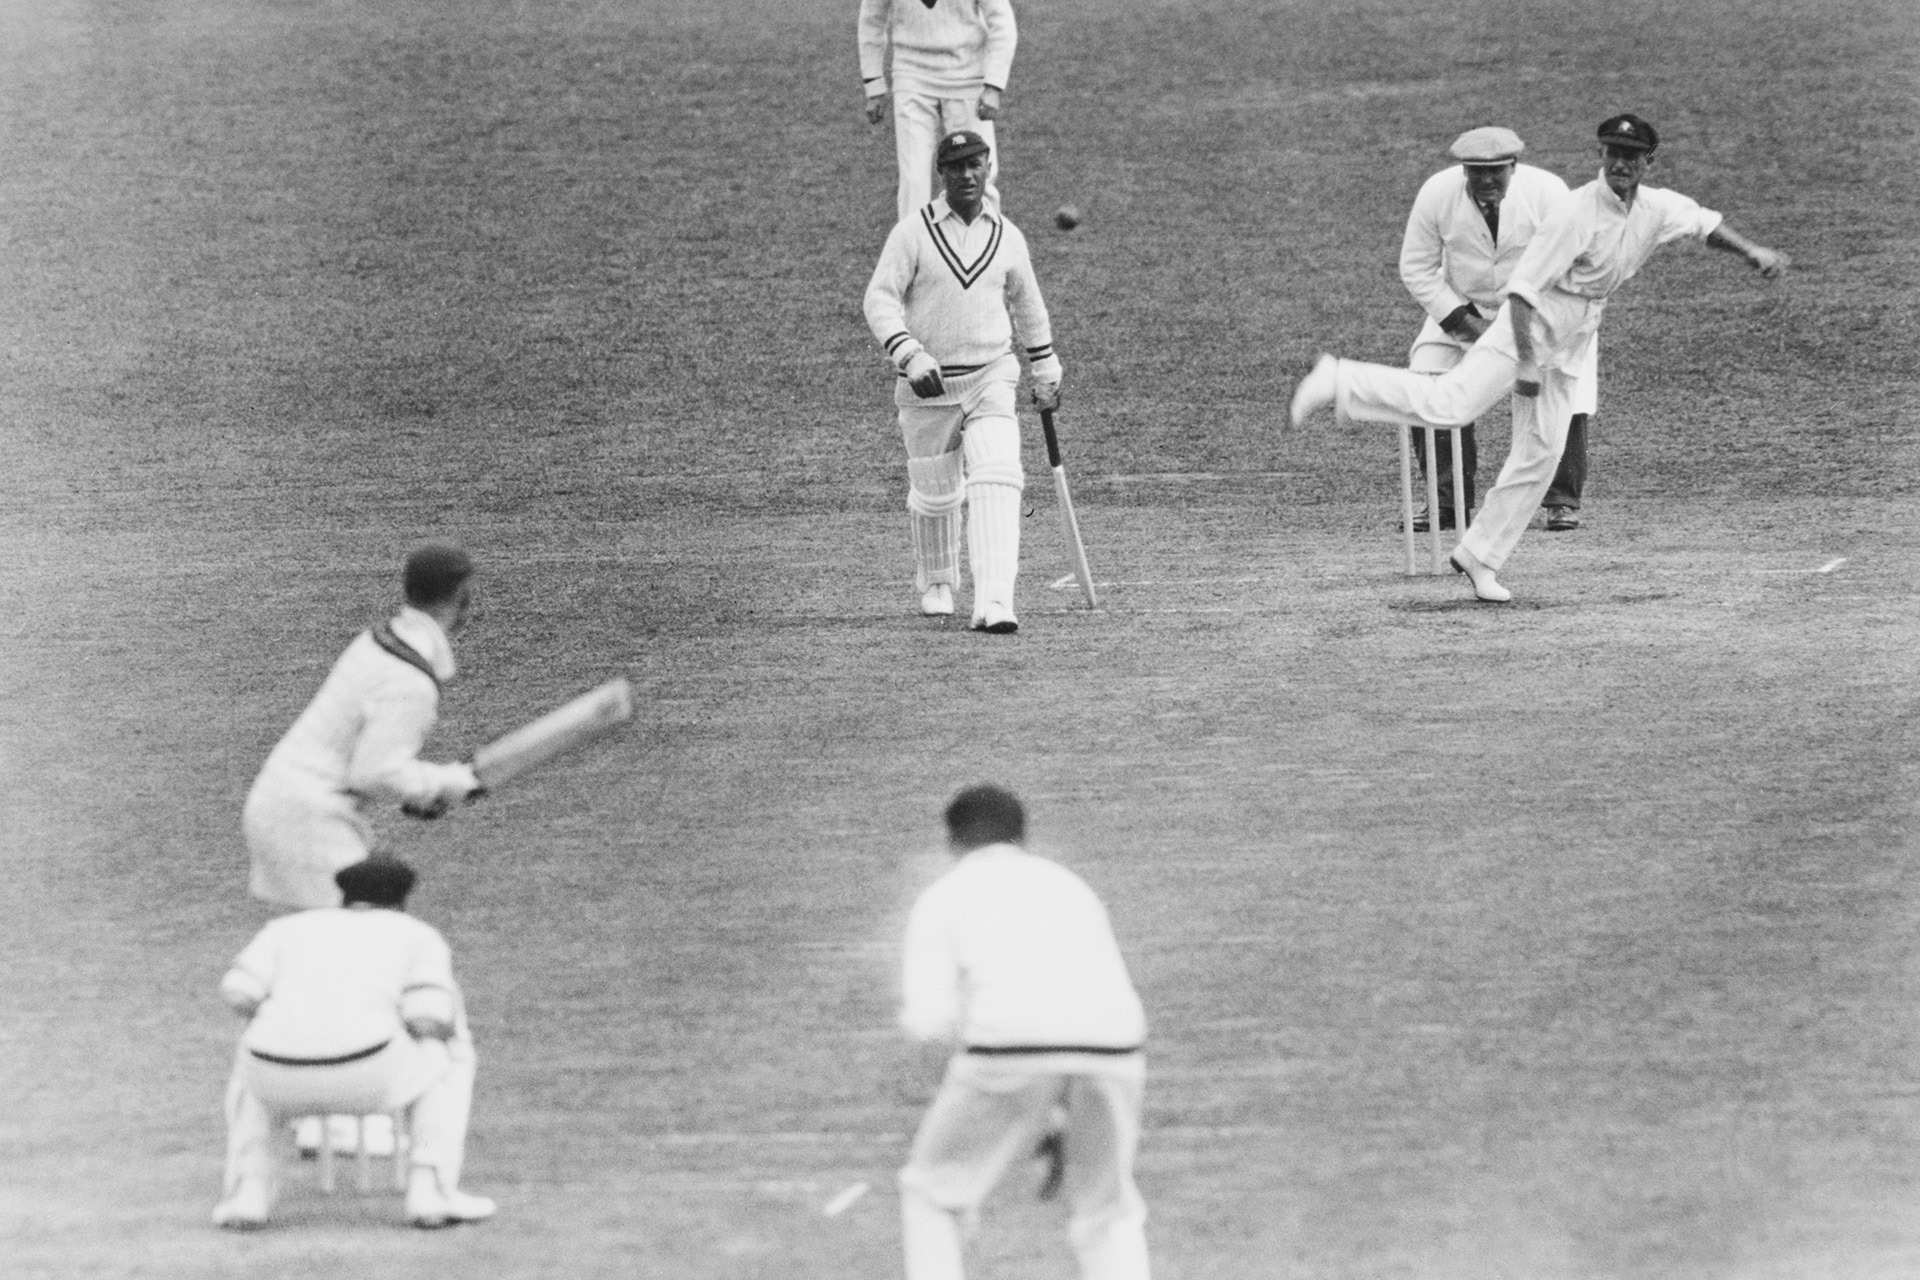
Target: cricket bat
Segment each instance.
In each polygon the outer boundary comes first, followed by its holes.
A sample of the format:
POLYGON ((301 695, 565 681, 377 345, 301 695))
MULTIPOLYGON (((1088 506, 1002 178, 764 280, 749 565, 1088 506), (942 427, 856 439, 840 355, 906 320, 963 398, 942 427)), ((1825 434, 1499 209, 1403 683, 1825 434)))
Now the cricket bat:
POLYGON ((1054 425, 1052 410, 1041 410, 1040 415, 1049 462, 1061 511, 1063 527, 1073 564, 1073 570, 1090 607, 1097 607, 1098 602, 1095 588, 1068 487, 1054 425))
POLYGON ((633 716, 632 691, 625 677, 613 679, 565 703, 533 721, 482 746, 473 756, 472 767, 483 788, 490 790, 557 757, 590 744, 610 734, 633 716))

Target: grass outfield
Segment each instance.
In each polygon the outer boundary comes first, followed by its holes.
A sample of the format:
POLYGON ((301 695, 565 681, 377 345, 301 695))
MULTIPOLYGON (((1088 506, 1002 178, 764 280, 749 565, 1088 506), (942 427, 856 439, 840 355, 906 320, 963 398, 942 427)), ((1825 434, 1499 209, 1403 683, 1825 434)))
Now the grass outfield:
MULTIPOLYGON (((851 0, 254 3, 45 1, 0 9, 0 902, 0 1272, 10 1277, 852 1277, 899 1271, 894 1175, 935 1068, 893 1032, 894 946, 905 900, 936 866, 936 812, 958 784, 997 777, 1029 800, 1036 835, 1106 896, 1154 1024, 1141 1176, 1159 1277, 1849 1280, 1920 1275, 1914 695, 1920 600, 1915 296, 1920 285, 1920 12, 1900 0, 1564 5, 1027 0, 1003 140, 1007 213, 1028 230, 1069 378, 1059 424, 1104 608, 1049 587, 1067 568, 1035 430, 1018 636, 992 639, 912 616, 900 445, 859 298, 893 211, 891 138, 860 115, 851 0), (294 1167, 274 1229, 241 1238, 211 1229, 233 1025, 214 985, 267 912, 246 898, 238 806, 255 769, 352 632, 387 608, 403 550, 432 533, 460 536, 483 563, 485 599, 431 753, 447 759, 616 671, 641 694, 633 733, 437 824, 382 823, 425 877, 415 908, 452 938, 482 1054, 467 1183, 502 1202, 494 1223, 435 1235, 401 1228, 397 1197, 324 1196, 294 1167), (1400 576, 1392 435, 1376 427, 1274 432, 1291 381, 1318 350, 1397 362, 1418 324, 1393 268, 1408 203, 1463 127, 1509 121, 1542 166, 1584 181, 1595 123, 1631 108, 1668 139, 1654 174, 1796 260, 1779 283, 1693 245, 1666 249, 1609 310, 1585 529, 1528 536, 1504 573, 1514 606, 1476 606, 1459 580, 1400 576), (1071 199, 1087 220, 1067 235, 1048 216, 1071 199), (822 1207, 856 1182, 872 1190, 835 1217, 822 1207)), ((991 1206, 970 1274, 999 1280, 1071 1273, 1061 1225, 1020 1169, 991 1206)), ((1483 485, 1504 450, 1484 429, 1483 485)))

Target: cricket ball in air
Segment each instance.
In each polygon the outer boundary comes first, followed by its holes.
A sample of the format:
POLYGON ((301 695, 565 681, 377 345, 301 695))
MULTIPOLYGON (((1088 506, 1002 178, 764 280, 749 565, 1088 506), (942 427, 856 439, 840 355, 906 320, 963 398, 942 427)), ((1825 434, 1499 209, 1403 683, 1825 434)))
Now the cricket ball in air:
POLYGON ((1066 204, 1057 209, 1054 215, 1054 221, 1061 230, 1070 230, 1078 226, 1082 220, 1081 212, 1076 205, 1066 204))

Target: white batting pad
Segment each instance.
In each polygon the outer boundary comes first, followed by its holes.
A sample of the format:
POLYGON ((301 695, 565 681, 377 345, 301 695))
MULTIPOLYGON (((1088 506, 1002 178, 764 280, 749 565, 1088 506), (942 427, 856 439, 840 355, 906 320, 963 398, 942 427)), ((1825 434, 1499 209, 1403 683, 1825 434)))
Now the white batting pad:
POLYGON ((993 600, 1011 608, 1018 565, 1022 492, 1024 485, 1017 423, 1011 418, 990 417, 969 422, 962 440, 966 458, 969 566, 974 580, 976 614, 982 600, 993 600))
POLYGON ((957 450, 933 457, 908 459, 910 486, 907 504, 910 515, 910 529, 916 564, 915 589, 922 592, 935 583, 958 585, 960 522, 959 511, 963 501, 963 454, 957 450))

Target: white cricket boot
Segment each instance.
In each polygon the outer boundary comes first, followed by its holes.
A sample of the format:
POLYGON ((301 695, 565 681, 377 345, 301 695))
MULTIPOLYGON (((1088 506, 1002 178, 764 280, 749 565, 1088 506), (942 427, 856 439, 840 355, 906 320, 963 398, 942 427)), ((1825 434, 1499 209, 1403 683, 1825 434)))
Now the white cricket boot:
POLYGON ((973 629, 992 634, 1012 634, 1018 630, 1018 622, 1010 605, 997 600, 989 599, 982 604, 978 616, 971 625, 973 629))
POLYGON ((1456 571, 1468 576, 1478 599, 1488 602, 1503 603, 1511 601, 1512 592, 1497 582, 1494 570, 1460 546, 1455 549, 1451 556, 1451 562, 1456 571))
POLYGON ((421 1164, 413 1166, 405 1202, 405 1215, 410 1224, 419 1228, 430 1229, 485 1220, 495 1214, 497 1206, 491 1199, 455 1190, 443 1190, 440 1186, 437 1171, 430 1165, 421 1164))
POLYGON ((1297 385, 1291 400, 1289 418, 1292 427, 1298 430, 1313 413, 1336 404, 1338 389, 1338 361, 1330 355, 1322 354, 1310 371, 1297 385))
POLYGON ((922 615, 930 617, 939 617, 950 616, 955 612, 952 588, 945 582, 932 584, 922 594, 919 607, 922 615))

